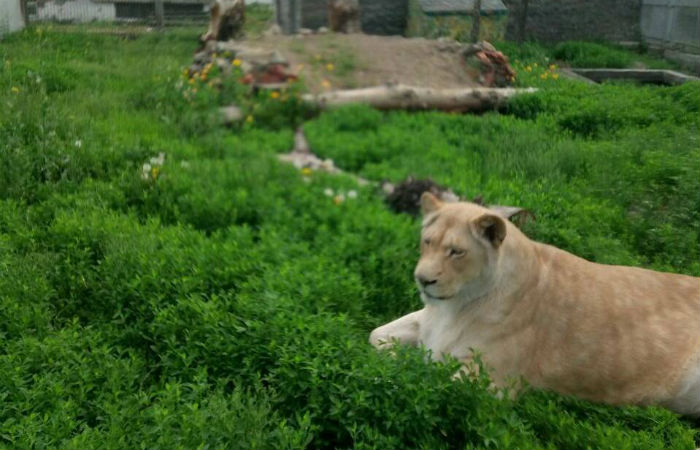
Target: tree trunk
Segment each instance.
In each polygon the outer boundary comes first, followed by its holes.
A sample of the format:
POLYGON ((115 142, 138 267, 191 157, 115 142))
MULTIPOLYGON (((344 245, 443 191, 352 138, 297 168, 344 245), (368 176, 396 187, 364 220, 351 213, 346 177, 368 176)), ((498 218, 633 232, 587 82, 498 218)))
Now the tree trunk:
POLYGON ((493 109, 504 103, 508 98, 521 93, 531 93, 537 90, 532 88, 523 89, 507 88, 465 88, 437 89, 399 85, 386 85, 384 86, 330 92, 317 95, 307 94, 302 97, 304 101, 323 109, 354 103, 363 103, 378 109, 385 110, 403 109, 408 110, 437 110, 457 112, 471 111, 475 112, 493 109))
POLYGON ((471 32, 471 42, 475 43, 479 41, 480 27, 480 18, 481 4, 481 0, 474 0, 474 4, 472 13, 473 17, 473 22, 471 32))
POLYGON ((154 0, 154 7, 157 26, 162 29, 165 25, 163 0, 154 0))
POLYGON ((520 13, 518 19, 518 26, 517 41, 520 43, 524 42, 525 38, 525 34, 526 24, 528 12, 529 0, 521 0, 520 5, 520 13))

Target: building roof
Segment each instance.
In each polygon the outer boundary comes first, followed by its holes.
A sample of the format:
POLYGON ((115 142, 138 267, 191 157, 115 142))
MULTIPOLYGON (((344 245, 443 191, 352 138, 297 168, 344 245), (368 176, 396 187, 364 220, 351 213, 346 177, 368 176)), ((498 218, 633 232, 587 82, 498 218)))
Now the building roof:
MULTIPOLYGON (((419 0, 422 9, 425 13, 432 14, 445 14, 454 13, 463 14, 473 12, 474 0, 419 0)), ((507 8, 501 0, 481 0, 481 13, 487 14, 493 13, 507 12, 507 8)))

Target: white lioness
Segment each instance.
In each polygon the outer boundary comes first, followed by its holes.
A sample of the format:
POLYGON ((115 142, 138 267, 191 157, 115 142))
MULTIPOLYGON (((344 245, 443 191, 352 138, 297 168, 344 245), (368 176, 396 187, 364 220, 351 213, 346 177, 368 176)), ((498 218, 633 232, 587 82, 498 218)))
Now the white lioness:
POLYGON ((437 358, 448 354, 467 364, 474 350, 479 352, 496 385, 504 385, 508 380, 524 377, 531 385, 595 401, 614 404, 661 405, 681 414, 700 415, 700 278, 635 268, 592 263, 557 248, 530 240, 515 226, 488 209, 471 203, 444 203, 426 192, 420 200, 424 215, 421 242, 421 256, 414 273, 425 307, 378 328, 371 333, 370 342, 378 348, 390 346, 394 340, 413 345, 423 345, 437 358))

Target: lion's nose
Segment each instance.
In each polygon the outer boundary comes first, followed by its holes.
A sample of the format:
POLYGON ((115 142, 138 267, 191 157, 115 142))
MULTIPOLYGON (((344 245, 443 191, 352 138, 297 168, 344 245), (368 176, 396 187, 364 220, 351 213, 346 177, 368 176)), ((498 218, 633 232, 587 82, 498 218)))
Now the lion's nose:
POLYGON ((419 282, 421 286, 425 287, 436 283, 438 281, 435 279, 429 279, 423 276, 417 274, 416 278, 418 282, 419 282))

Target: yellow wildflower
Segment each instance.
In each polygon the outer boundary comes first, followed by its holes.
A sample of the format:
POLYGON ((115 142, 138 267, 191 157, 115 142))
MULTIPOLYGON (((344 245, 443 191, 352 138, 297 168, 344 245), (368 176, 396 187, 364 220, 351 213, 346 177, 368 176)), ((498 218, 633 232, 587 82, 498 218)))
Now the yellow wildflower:
POLYGON ((159 174, 159 167, 155 166, 153 168, 152 166, 151 173, 152 177, 154 180, 157 179, 157 178, 159 174))
POLYGON ((559 74, 558 73, 554 73, 550 76, 554 79, 558 79, 559 78, 559 74))
POLYGON ((18 87, 14 86, 11 88, 11 92, 16 94, 20 91, 18 87))
POLYGON ((331 83, 327 79, 323 79, 325 80, 322 80, 321 84, 325 89, 329 89, 331 87, 331 83))
POLYGON ((328 63, 326 66, 326 69, 329 71, 333 71, 334 69, 334 65, 332 63, 328 63))
POLYGON ((541 74, 540 77, 542 80, 546 80, 548 75, 548 72, 545 72, 541 74))
POLYGON ((528 65, 528 66, 525 67, 525 71, 530 72, 532 71, 532 67, 528 65))
POLYGON ((316 54, 315 56, 314 54, 314 57, 317 61, 321 59, 321 55, 320 54, 316 54))
POLYGON ((549 66, 549 70, 556 70, 557 68, 558 67, 554 64, 550 64, 549 66))
POLYGON ((310 176, 312 173, 312 169, 307 167, 303 168, 301 170, 302 175, 306 176, 310 176))
POLYGON ((232 61, 232 65, 237 67, 241 65, 241 60, 239 59, 235 59, 232 61))
POLYGON ((538 64, 537 63, 533 63, 533 67, 538 67, 538 64))
POLYGON ((252 115, 248 115, 245 120, 247 124, 248 123, 252 123, 254 120, 254 119, 252 115))
POLYGON ((270 97, 273 99, 276 99, 280 97, 280 96, 279 92, 275 91, 274 91, 270 93, 270 97))

